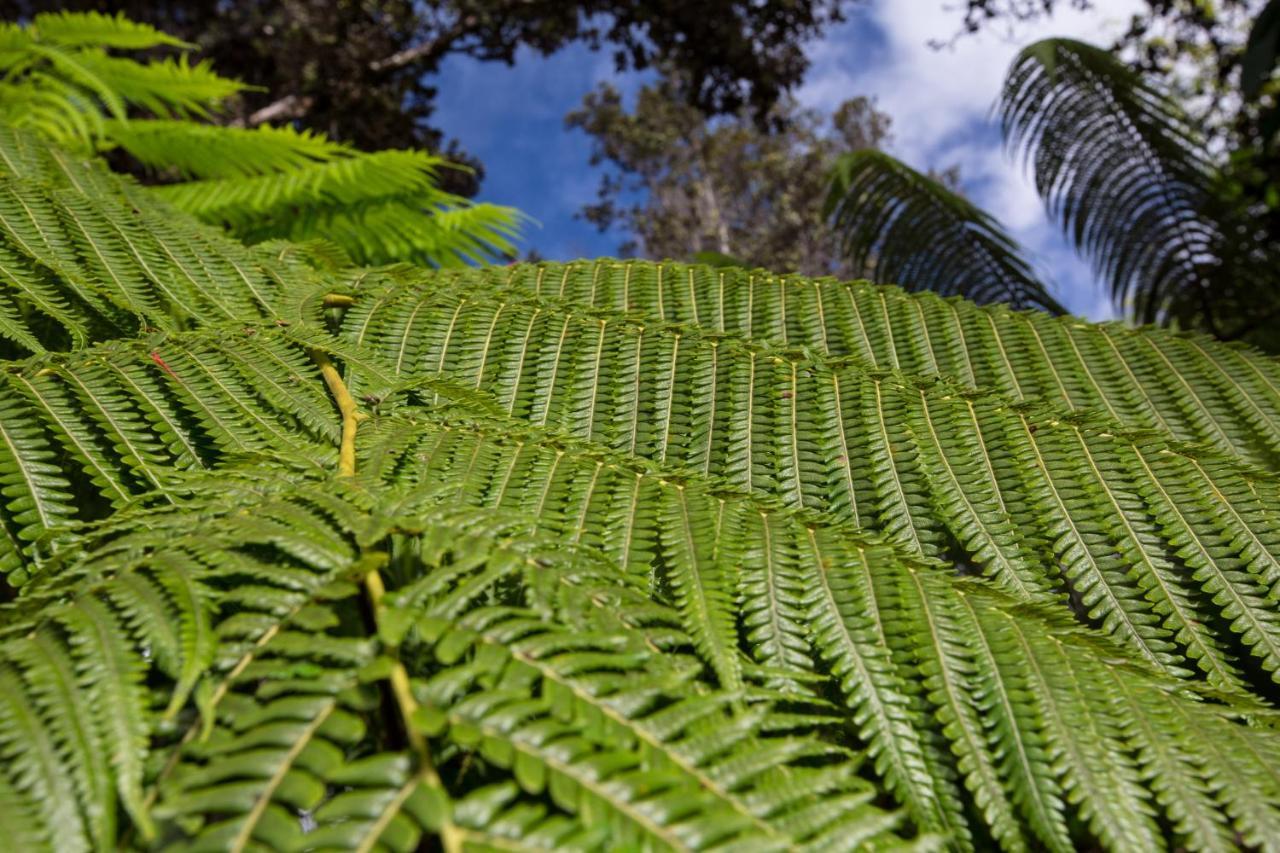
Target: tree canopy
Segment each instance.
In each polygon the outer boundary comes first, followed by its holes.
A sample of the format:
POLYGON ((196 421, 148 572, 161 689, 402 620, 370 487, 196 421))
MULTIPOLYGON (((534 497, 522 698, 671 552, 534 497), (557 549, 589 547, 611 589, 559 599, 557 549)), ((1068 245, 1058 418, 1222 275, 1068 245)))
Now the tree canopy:
MULTIPOLYGON (((232 117, 242 124, 291 122, 367 151, 391 148, 418 148, 441 153, 481 169, 482 165, 450 145, 447 133, 430 122, 436 93, 432 75, 450 55, 511 63, 522 47, 547 55, 576 42, 610 51, 619 69, 644 69, 660 61, 678 67, 690 82, 685 92, 692 104, 709 113, 734 112, 746 106, 762 117, 799 80, 808 64, 801 45, 838 18, 847 0, 769 0, 760 3, 737 0, 577 0, 467 0, 332 2, 325 0, 13 0, 19 15, 61 10, 120 12, 201 47, 201 55, 256 89, 242 91, 232 117)), ((468 197, 476 192, 476 176, 453 175, 447 187, 468 197)))
POLYGON ((616 88, 604 84, 565 119, 568 126, 582 129, 593 138, 593 163, 610 166, 601 181, 597 203, 585 207, 581 215, 602 230, 621 225, 632 238, 621 250, 652 258, 690 259, 713 252, 751 266, 816 275, 860 275, 864 268, 849 263, 836 232, 823 222, 822 207, 828 173, 841 153, 882 146, 889 138, 891 118, 866 97, 850 97, 829 119, 786 98, 774 108, 764 128, 746 112, 714 119, 689 104, 680 74, 671 71, 657 83, 641 89, 630 111, 616 88))

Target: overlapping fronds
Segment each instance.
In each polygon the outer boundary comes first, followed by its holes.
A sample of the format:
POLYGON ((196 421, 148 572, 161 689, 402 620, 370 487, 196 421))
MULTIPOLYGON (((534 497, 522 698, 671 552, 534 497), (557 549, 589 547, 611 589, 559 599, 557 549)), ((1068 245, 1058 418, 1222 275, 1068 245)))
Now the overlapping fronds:
POLYGON ((0 115, 6 124, 35 129, 65 147, 81 150, 103 135, 105 117, 125 119, 131 106, 159 116, 207 115, 210 110, 242 88, 239 83, 216 75, 207 63, 190 64, 185 54, 142 63, 107 53, 108 49, 135 50, 165 46, 182 48, 190 47, 148 26, 99 14, 46 13, 37 16, 26 26, 6 22, 0 25, 0 70, 5 75, 0 85, 0 115))
POLYGON ((561 429, 623 453, 705 472, 737 488, 769 492, 789 505, 833 513, 861 526, 879 528, 909 551, 928 557, 957 556, 1011 592, 1028 596, 1056 588, 1082 597, 1086 613, 1154 664, 1176 668, 1195 662, 1221 686, 1243 687, 1238 675, 1221 668, 1225 637, 1211 639, 1204 631, 1213 621, 1194 610, 1182 564, 1197 576, 1191 587, 1216 600, 1229 622, 1243 617, 1252 628, 1235 628, 1268 672, 1280 670, 1280 627, 1271 602, 1280 566, 1263 497, 1244 496, 1271 487, 1263 472, 1092 416, 1066 416, 1045 406, 908 378, 853 364, 780 351, 687 326, 584 315, 541 300, 438 288, 432 293, 412 284, 368 291, 370 311, 359 305, 348 314, 348 333, 402 376, 436 376, 490 393, 508 415, 561 429), (1170 659, 1166 640, 1183 632, 1198 638, 1170 659), (1257 543, 1246 552, 1220 553, 1214 545, 1222 540, 1257 543), (1224 504, 1226 492, 1239 496, 1233 518, 1224 504))
POLYGON ((0 157, 3 161, 0 189, 4 243, 0 247, 0 282, 6 307, 0 310, 0 333, 7 355, 71 349, 90 342, 148 329, 166 331, 188 328, 201 322, 272 316, 282 283, 266 269, 268 257, 188 221, 174 224, 175 212, 155 203, 139 188, 110 178, 77 157, 46 149, 28 137, 0 127, 0 157))
POLYGON ((1253 351, 1155 330, 1129 330, 878 287, 697 266, 610 261, 483 270, 335 269, 342 256, 283 242, 247 249, 100 169, 4 136, 0 243, 14 296, 0 381, 0 682, 0 826, 32 849, 482 849, 1051 849, 1269 849, 1280 836, 1280 740, 1273 724, 1280 666, 1279 367, 1253 351), (61 315, 82 331, 54 336, 61 315))
MULTIPOLYGON (((512 254, 521 218, 514 209, 490 204, 474 204, 438 188, 438 170, 452 167, 444 159, 419 151, 390 151, 362 154, 346 148, 322 152, 313 138, 299 137, 305 143, 292 151, 312 157, 312 162, 253 175, 199 180, 157 187, 156 192, 165 200, 207 222, 223 224, 249 243, 276 238, 303 240, 319 235, 334 242, 359 263, 383 263, 402 259, 435 266, 454 266, 512 254)), ((227 149, 226 158, 254 159, 252 134, 247 134, 238 154, 227 149)))
POLYGON ((867 269, 874 280, 947 295, 958 295, 981 304, 1003 302, 1017 308, 1038 308, 1059 314, 1063 311, 1016 244, 996 221, 963 197, 883 152, 868 150, 842 156, 833 171, 826 210, 843 236, 845 250, 856 267, 867 269))
POLYGON ((1010 67, 997 108, 1009 145, 1029 160, 1037 189, 1068 235, 1092 261, 1127 314, 1144 323, 1192 318, 1198 312, 1212 318, 1204 302, 1228 298, 1211 269, 1219 263, 1217 227, 1205 209, 1214 172, 1206 150, 1186 116, 1171 99, 1103 49, 1069 39, 1047 39, 1023 49, 1010 67))
POLYGON ((425 151, 362 152, 319 135, 268 126, 244 128, 199 123, 244 87, 217 74, 205 63, 191 64, 187 53, 143 62, 107 51, 168 47, 184 50, 192 47, 140 24, 98 14, 37 15, 29 25, 2 24, 0 44, 0 122, 33 131, 66 149, 82 153, 121 148, 159 180, 172 182, 153 188, 161 197, 209 222, 227 227, 248 243, 281 238, 300 241, 323 237, 360 264, 409 261, 437 267, 482 262, 515 254, 513 242, 523 222, 515 209, 472 202, 439 189, 439 170, 459 167, 425 151))

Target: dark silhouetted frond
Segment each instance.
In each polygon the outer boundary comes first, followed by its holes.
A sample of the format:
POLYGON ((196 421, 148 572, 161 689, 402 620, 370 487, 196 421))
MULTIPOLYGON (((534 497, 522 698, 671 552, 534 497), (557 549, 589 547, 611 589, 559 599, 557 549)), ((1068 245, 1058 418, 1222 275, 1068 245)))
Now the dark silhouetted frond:
POLYGON ((826 207, 843 239, 846 252, 855 266, 865 268, 876 281, 900 285, 911 290, 931 290, 944 295, 959 295, 981 304, 1005 301, 1016 308, 1038 308, 1055 313, 1063 312, 1014 242, 995 220, 958 194, 882 152, 869 150, 843 155, 835 167, 826 207))
POLYGON ((1037 189, 1072 241, 1091 259, 1126 314, 1143 323, 1193 320, 1197 312, 1211 318, 1204 302, 1220 298, 1212 285, 1219 238, 1216 226, 1205 211, 1213 170, 1202 142, 1181 109, 1164 94, 1105 50, 1068 39, 1047 39, 1023 49, 1011 67, 997 108, 1009 145, 1029 161, 1037 189))

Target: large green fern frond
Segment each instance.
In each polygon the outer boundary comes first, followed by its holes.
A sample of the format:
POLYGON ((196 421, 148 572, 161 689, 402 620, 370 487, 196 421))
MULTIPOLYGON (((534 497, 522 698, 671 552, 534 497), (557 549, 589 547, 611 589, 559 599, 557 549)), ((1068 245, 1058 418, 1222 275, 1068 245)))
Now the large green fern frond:
POLYGON ((886 288, 711 267, 608 261, 488 269, 346 268, 331 250, 276 242, 248 248, 95 167, 12 134, 0 137, 0 261, 16 307, 0 323, 8 347, 0 377, 0 683, 0 824, 39 849, 388 848, 880 849, 899 846, 1026 850, 1268 847, 1280 833, 1280 744, 1272 723, 1280 661, 1280 546, 1276 362, 1247 349, 1157 330, 1131 330, 886 288))

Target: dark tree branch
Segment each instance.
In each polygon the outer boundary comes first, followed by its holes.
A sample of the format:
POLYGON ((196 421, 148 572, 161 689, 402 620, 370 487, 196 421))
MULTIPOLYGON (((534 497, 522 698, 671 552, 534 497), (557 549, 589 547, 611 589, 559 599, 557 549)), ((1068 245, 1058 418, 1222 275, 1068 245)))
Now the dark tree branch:
POLYGON ((291 94, 276 100, 252 113, 246 118, 233 121, 231 126, 248 127, 253 127, 269 122, 288 121, 300 118, 306 115, 314 105, 315 99, 309 96, 300 96, 291 94))
POLYGON ((449 52, 458 40, 477 25, 477 17, 470 15, 465 17, 439 36, 428 41, 396 52, 382 59, 370 62, 368 68, 376 74, 398 70, 424 59, 437 60, 449 52))

